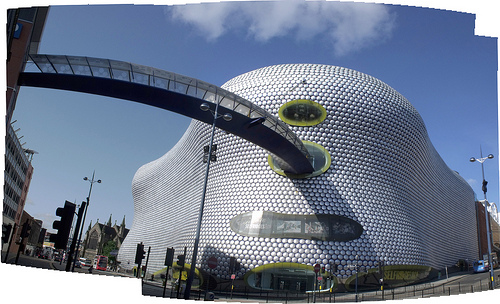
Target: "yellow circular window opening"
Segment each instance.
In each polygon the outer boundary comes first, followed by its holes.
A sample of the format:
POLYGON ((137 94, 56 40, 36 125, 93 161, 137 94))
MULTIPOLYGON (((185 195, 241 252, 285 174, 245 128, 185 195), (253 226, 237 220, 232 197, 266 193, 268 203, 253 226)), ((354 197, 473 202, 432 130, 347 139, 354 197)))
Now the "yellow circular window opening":
POLYGON ((322 122, 326 117, 327 113, 323 106, 315 102, 310 100, 299 99, 288 102, 279 108, 279 117, 286 123, 290 125, 299 126, 313 126, 318 124, 322 122))
POLYGON ((308 151, 310 155, 310 159, 309 160, 314 169, 312 173, 298 175, 287 173, 280 167, 278 162, 274 159, 272 155, 268 155, 268 163, 272 170, 281 175, 286 176, 292 178, 300 179, 314 177, 319 175, 327 171, 331 164, 331 159, 330 155, 326 149, 322 146, 318 144, 311 142, 307 141, 303 141, 304 146, 308 151))

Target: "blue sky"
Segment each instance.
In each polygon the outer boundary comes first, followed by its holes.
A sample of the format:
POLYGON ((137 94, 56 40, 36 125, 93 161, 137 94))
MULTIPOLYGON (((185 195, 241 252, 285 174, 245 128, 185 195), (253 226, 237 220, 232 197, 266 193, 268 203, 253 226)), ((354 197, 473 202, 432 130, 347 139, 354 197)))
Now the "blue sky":
MULTIPOLYGON (((486 178, 489 182, 488 199, 498 203, 498 147, 497 71, 498 61, 497 39, 474 36, 475 18, 474 14, 413 7, 361 5, 291 1, 287 4, 263 3, 211 4, 200 9, 196 6, 167 7, 146 5, 53 7, 49 13, 39 53, 111 58, 150 66, 182 74, 220 85, 233 77, 257 68, 280 63, 320 63, 346 67, 377 77, 404 95, 420 113, 427 127, 432 143, 450 168, 457 171, 466 179, 481 199, 481 169, 478 163, 471 164, 468 160, 471 156, 479 157, 480 144, 485 155, 491 153, 496 157, 485 162, 486 178)), ((51 227, 56 208, 68 200, 80 203, 88 195, 89 183, 82 179, 94 171, 102 183, 94 185, 85 229, 90 221, 107 221, 111 213, 119 224, 125 215, 128 228, 134 219, 131 183, 134 174, 140 166, 162 156, 179 140, 190 120, 169 112, 125 101, 77 93, 43 89, 21 88, 14 117, 25 147, 38 151, 33 160, 35 170, 25 211, 44 221, 45 227, 51 227)))
MULTIPOLYGON (((467 161, 472 156, 479 157, 480 144, 484 153, 498 156, 497 99, 497 39, 474 36, 475 15, 430 9, 395 6, 292 1, 284 3, 254 3, 250 2, 171 6, 135 5, 53 6, 49 13, 39 51, 43 54, 75 55, 115 59, 151 66, 197 78, 220 86, 233 77, 257 68, 280 63, 320 63, 346 67, 377 77, 404 95, 416 108, 424 119, 432 142, 450 168, 459 172, 482 198, 480 164, 467 161)), ((14 114, 15 126, 27 147, 39 152, 32 161, 35 169, 25 209, 50 228, 55 216, 55 209, 67 200, 78 203, 86 199, 90 184, 82 179, 95 171, 102 184, 94 184, 86 224, 107 221, 112 213, 112 220, 120 223, 125 215, 128 228, 133 220, 132 178, 140 166, 163 155, 179 140, 190 120, 177 114, 127 101, 79 93, 25 87, 21 89, 14 114)), ((489 182, 488 199, 498 203, 498 157, 485 163, 486 178, 489 182)))

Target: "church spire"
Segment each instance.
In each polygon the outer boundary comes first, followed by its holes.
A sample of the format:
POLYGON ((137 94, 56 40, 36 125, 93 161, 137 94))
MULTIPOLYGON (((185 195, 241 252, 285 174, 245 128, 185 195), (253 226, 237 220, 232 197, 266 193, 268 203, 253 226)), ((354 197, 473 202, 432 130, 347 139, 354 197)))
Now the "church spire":
POLYGON ((111 213, 108 221, 107 226, 110 226, 111 228, 112 222, 112 215, 111 213))

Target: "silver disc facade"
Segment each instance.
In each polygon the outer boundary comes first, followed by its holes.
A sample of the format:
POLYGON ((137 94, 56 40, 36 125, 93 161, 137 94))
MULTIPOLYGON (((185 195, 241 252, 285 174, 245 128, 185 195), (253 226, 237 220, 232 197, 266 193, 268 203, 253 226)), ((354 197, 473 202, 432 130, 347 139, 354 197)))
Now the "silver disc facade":
MULTIPOLYGON (((238 278, 265 265, 274 263, 338 265, 339 277, 347 278, 355 271, 350 265, 356 263, 367 269, 375 267, 382 260, 387 265, 423 265, 440 269, 454 264, 460 259, 474 259, 477 254, 477 234, 473 191, 464 179, 446 165, 430 142, 424 123, 414 107, 399 93, 381 81, 363 73, 340 67, 310 64, 290 64, 265 67, 236 77, 227 82, 223 88, 249 100, 284 120, 301 139, 323 149, 326 168, 315 176, 287 176, 275 168, 268 152, 255 145, 228 133, 217 130, 214 141, 217 145, 217 161, 211 164, 201 232, 201 240, 196 266, 217 277, 228 279, 230 258, 234 258, 241 267, 235 272, 238 278), (207 260, 216 257, 216 269, 210 269, 207 260), (288 114, 282 114, 285 105, 290 105, 288 114)), ((117 256, 123 267, 132 269, 137 243, 142 242, 152 248, 148 267, 151 272, 164 268, 166 247, 174 247, 177 255, 187 246, 186 262, 190 263, 204 176, 203 147, 209 143, 210 126, 194 120, 182 138, 173 149, 160 158, 140 168, 135 175, 132 186, 135 207, 133 225, 117 256)))

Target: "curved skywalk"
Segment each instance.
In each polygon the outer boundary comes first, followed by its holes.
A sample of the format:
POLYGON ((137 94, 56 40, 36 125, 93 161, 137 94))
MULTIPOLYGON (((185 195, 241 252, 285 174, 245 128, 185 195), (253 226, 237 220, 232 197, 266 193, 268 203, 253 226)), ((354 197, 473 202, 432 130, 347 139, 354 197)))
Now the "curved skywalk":
POLYGON ((19 76, 19 85, 75 91, 106 96, 133 101, 154 106, 181 114, 207 123, 212 124, 215 116, 209 111, 200 110, 201 103, 210 103, 212 112, 219 103, 218 113, 222 115, 229 112, 234 118, 229 122, 222 119, 216 119, 216 126, 258 145, 273 154, 284 162, 279 165, 291 174, 301 174, 313 172, 313 168, 309 160, 310 156, 302 142, 287 125, 271 114, 249 101, 219 87, 193 78, 154 68, 115 60, 75 56, 34 54, 29 56, 26 71, 19 76), (255 124, 256 118, 266 118, 262 123, 255 124), (27 71, 36 66, 34 70, 27 71))

